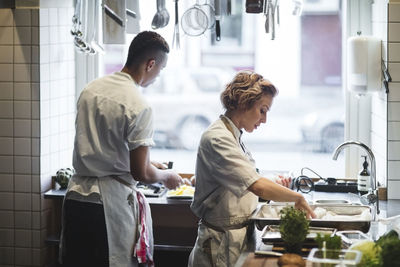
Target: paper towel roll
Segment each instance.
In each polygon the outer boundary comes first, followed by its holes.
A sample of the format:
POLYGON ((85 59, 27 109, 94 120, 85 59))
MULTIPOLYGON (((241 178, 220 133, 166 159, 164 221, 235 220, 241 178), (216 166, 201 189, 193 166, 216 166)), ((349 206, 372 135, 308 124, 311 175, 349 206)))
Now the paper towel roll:
POLYGON ((347 71, 348 75, 347 80, 348 90, 356 92, 361 94, 378 91, 381 89, 381 39, 371 36, 356 36, 348 38, 347 51, 347 71))

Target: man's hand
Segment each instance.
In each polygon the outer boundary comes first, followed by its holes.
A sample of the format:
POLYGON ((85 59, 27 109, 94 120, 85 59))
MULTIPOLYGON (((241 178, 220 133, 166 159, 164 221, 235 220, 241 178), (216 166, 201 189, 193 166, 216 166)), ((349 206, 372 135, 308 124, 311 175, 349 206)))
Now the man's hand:
POLYGON ((184 183, 182 177, 175 172, 170 170, 165 170, 165 172, 168 172, 166 178, 163 182, 164 185, 169 189, 174 189, 178 187, 184 183))
POLYGON ((166 164, 154 161, 151 161, 151 164, 158 169, 167 169, 168 167, 166 164))

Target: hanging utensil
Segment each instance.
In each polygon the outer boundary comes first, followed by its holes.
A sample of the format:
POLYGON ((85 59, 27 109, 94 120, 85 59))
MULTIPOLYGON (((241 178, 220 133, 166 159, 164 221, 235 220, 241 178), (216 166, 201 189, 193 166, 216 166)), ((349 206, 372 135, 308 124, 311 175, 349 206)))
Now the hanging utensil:
POLYGON ((164 22, 162 26, 161 27, 161 28, 167 26, 169 22, 170 17, 168 11, 165 6, 165 0, 161 0, 161 13, 163 18, 163 22, 164 22))
POLYGON ((161 27, 164 23, 163 18, 163 16, 161 12, 161 0, 157 0, 156 3, 157 9, 156 13, 153 18, 152 20, 152 24, 151 25, 152 29, 157 29, 161 27))
POLYGON ((275 38, 275 5, 271 2, 274 0, 270 0, 270 9, 271 25, 272 23, 271 28, 272 26, 271 33, 271 40, 274 40, 275 38))
POLYGON ((231 0, 227 0, 227 14, 229 17, 232 13, 232 4, 231 0))
POLYGON ((264 9, 263 11, 266 19, 265 22, 265 29, 266 33, 269 33, 269 10, 268 6, 269 8, 269 2, 272 0, 265 0, 264 5, 264 9))
POLYGON ((279 5, 279 0, 277 0, 276 5, 276 9, 277 21, 277 25, 280 25, 280 18, 279 9, 280 3, 279 5))
POLYGON ((178 49, 180 48, 179 25, 179 21, 178 4, 178 0, 174 0, 175 2, 175 20, 174 31, 173 36, 172 47, 174 47, 178 49))
POLYGON ((183 30, 187 35, 192 36, 198 36, 202 34, 207 30, 208 26, 208 21, 207 14, 202 10, 198 0, 197 0, 195 4, 190 8, 183 13, 181 20, 181 26, 183 30))
POLYGON ((204 11, 207 16, 208 20, 208 29, 210 29, 214 28, 216 20, 215 17, 215 10, 213 6, 206 0, 204 4, 200 5, 200 8, 204 11))
POLYGON ((215 10, 216 28, 216 40, 219 41, 221 40, 221 30, 220 26, 221 12, 220 0, 215 0, 215 10))

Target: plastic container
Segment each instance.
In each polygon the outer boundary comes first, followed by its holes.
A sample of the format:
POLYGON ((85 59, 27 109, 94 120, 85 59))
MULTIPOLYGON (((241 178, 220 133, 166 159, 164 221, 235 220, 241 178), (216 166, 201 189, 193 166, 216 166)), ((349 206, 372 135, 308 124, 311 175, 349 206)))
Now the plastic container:
POLYGON ((360 261, 363 254, 359 251, 354 250, 350 250, 340 249, 342 250, 323 249, 313 248, 308 256, 307 261, 311 263, 311 266, 316 267, 333 267, 356 266, 360 261))

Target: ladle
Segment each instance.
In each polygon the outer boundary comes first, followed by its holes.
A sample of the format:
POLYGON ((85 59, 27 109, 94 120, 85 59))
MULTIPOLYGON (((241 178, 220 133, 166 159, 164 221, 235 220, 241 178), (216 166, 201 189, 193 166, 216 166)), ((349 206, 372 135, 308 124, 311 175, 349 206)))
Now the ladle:
POLYGON ((160 0, 161 2, 161 12, 163 20, 163 22, 162 26, 159 27, 161 28, 167 26, 167 25, 169 22, 170 17, 168 11, 165 7, 165 0, 160 0))
POLYGON ((163 0, 157 0, 157 11, 153 18, 152 23, 152 29, 157 29, 161 27, 163 27, 164 23, 164 18, 163 16, 161 2, 163 0))

